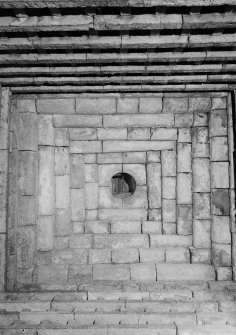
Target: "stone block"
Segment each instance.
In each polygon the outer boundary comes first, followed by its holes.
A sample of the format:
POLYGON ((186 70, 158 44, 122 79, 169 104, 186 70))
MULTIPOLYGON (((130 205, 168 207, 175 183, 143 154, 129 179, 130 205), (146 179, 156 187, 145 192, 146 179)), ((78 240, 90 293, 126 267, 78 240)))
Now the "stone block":
POLYGON ((162 231, 163 231, 163 235, 176 235, 177 231, 177 225, 175 223, 163 222, 163 226, 162 231))
POLYGON ((56 176, 55 179, 56 197, 56 208, 60 208, 61 209, 63 208, 68 209, 70 206, 70 176, 68 175, 64 175, 66 176, 56 176))
POLYGON ((210 152, 209 144, 207 143, 193 143, 192 148, 192 156, 194 157, 205 158, 209 158, 210 152))
POLYGON ((34 197, 25 196, 21 197, 18 197, 18 217, 17 224, 18 226, 22 226, 35 225, 36 223, 36 198, 34 197))
POLYGON ((8 160, 8 151, 6 150, 0 150, 0 172, 7 172, 8 160))
POLYGON ((169 263, 190 263, 190 252, 188 248, 174 247, 176 248, 167 248, 166 251, 166 262, 169 263))
POLYGON ((227 134, 227 112, 224 110, 215 110, 210 113, 210 125, 209 123, 210 129, 210 135, 211 137, 216 136, 226 136, 227 134))
POLYGON ((86 222, 85 223, 85 233, 88 234, 106 234, 110 232, 110 226, 108 222, 104 221, 88 221, 86 222))
POLYGON ((178 143, 177 148, 177 153, 178 151, 177 158, 177 168, 178 172, 191 172, 192 165, 191 167, 192 162, 191 159, 192 159, 191 150, 191 144, 185 143, 178 143))
POLYGON ((210 211, 210 194, 208 193, 194 193, 193 196, 193 217, 196 219, 210 219, 211 216, 210 211))
POLYGON ((200 264, 156 264, 157 270, 157 280, 161 280, 182 281, 195 281, 197 277, 198 281, 214 281, 215 279, 215 272, 213 267, 208 265, 200 264))
POLYGON ((176 221, 176 202, 175 200, 171 200, 163 199, 162 202, 162 217, 164 222, 170 222, 175 223, 176 221))
POLYGON ((127 128, 98 128, 97 131, 98 140, 126 140, 127 138, 127 128))
POLYGON ((146 152, 124 152, 123 155, 123 162, 126 163, 131 163, 129 164, 138 163, 146 163, 146 152))
POLYGON ((108 164, 115 163, 113 164, 121 163, 123 162, 122 153, 102 153, 97 155, 97 163, 100 164, 108 164))
POLYGON ((76 113, 79 114, 111 114, 116 113, 116 99, 114 98, 78 98, 80 99, 76 99, 76 113))
POLYGON ((52 252, 50 251, 46 252, 42 251, 37 251, 35 258, 35 263, 38 265, 47 265, 51 264, 52 252))
POLYGON ((88 250, 84 249, 66 249, 62 250, 56 250, 52 252, 52 263, 53 265, 66 264, 87 264, 88 254, 88 250))
POLYGON ((136 184, 136 185, 140 186, 144 185, 145 187, 146 183, 146 172, 145 165, 141 164, 123 164, 123 172, 132 175, 135 180, 136 184))
POLYGON ((143 128, 144 127, 170 127, 174 125, 174 115, 168 114, 169 115, 159 114, 143 114, 135 115, 131 114, 129 115, 105 115, 103 119, 103 125, 105 128, 110 127, 114 128, 131 127, 139 127, 143 128))
MULTIPOLYGON (((56 250, 63 249, 67 249, 69 246, 69 240, 68 236, 60 236, 58 237, 54 237, 54 249, 56 250)), ((51 265, 51 262, 50 263, 51 265)))
POLYGON ((176 176, 176 152, 174 151, 168 151, 170 150, 161 152, 162 170, 162 175, 167 177, 168 176, 176 176))
POLYGON ((35 232, 34 228, 30 227, 18 227, 17 232, 17 236, 16 240, 17 246, 17 266, 24 269, 29 268, 33 265, 34 261, 35 243, 35 232))
POLYGON ((121 233, 128 234, 137 234, 141 233, 141 221, 115 221, 111 222, 111 233, 114 234, 123 234, 121 233))
POLYGON ((67 236, 72 233, 72 228, 70 220, 70 210, 68 209, 57 209, 56 212, 55 231, 55 236, 67 236))
POLYGON ((161 221, 162 216, 162 212, 161 209, 151 209, 153 210, 149 210, 148 213, 148 219, 151 221, 161 221))
POLYGON ((99 220, 111 220, 115 221, 124 220, 146 220, 147 218, 147 210, 145 209, 99 209, 98 216, 99 220))
POLYGON ((192 131, 192 141, 195 143, 207 143, 209 140, 208 128, 206 127, 194 127, 192 131))
POLYGON ((129 140, 131 141, 104 141, 103 144, 103 152, 134 152, 132 151, 138 152, 166 150, 170 150, 174 149, 175 145, 175 141, 133 141, 129 140))
POLYGON ((210 184, 210 163, 209 159, 203 158, 197 158, 193 159, 193 191, 196 192, 210 192, 211 185, 210 184))
POLYGON ((58 175, 68 175, 70 172, 70 163, 69 148, 65 147, 55 147, 55 174, 58 175))
POLYGON ((152 234, 151 236, 150 234, 151 248, 168 247, 190 247, 192 244, 192 236, 188 236, 170 235, 158 235, 152 234))
POLYGON ((66 147, 64 146, 69 146, 69 132, 67 128, 56 128, 54 129, 55 139, 55 145, 57 146, 61 146, 66 147))
POLYGON ((139 113, 148 114, 157 113, 161 113, 162 111, 162 106, 163 100, 162 102, 162 97, 142 97, 144 98, 140 98, 139 109, 139 113))
POLYGON ((142 224, 142 232, 145 233, 157 234, 161 234, 162 230, 162 224, 161 220, 159 221, 143 221, 142 224))
POLYGON ((87 221, 91 221, 98 220, 98 210, 96 209, 91 210, 93 209, 89 210, 86 210, 85 215, 87 221))
POLYGON ((223 216, 213 216, 212 236, 212 241, 216 243, 223 244, 231 244, 230 222, 230 221, 229 217, 223 216))
POLYGON ((92 279, 92 266, 90 265, 71 265, 69 266, 68 277, 68 281, 71 282, 78 282, 90 280, 92 279))
POLYGON ((191 204, 192 202, 192 174, 190 173, 179 173, 177 176, 177 203, 180 204, 191 204))
MULTIPOLYGON (((1 117, 0 136, 0 149, 8 149, 8 145, 9 127, 9 122, 8 124, 9 118, 9 101, 10 93, 8 88, 1 88, 1 105, 0 103, 1 117)), ((21 125, 21 132, 22 130, 22 123, 21 125)), ((17 122, 18 124, 18 119, 17 122)))
POLYGON ((102 152, 102 148, 101 141, 72 141, 70 147, 70 153, 74 154, 87 153, 98 153, 102 152))
POLYGON ((125 263, 138 263, 139 261, 139 254, 138 249, 114 249, 116 250, 112 250, 112 263, 125 263))
POLYGON ((124 265, 126 264, 120 265, 114 265, 104 264, 100 264, 98 265, 94 265, 93 268, 93 279, 96 280, 130 280, 130 270, 129 265, 124 265))
POLYGON ((42 251, 48 251, 53 250, 54 240, 54 233, 55 217, 53 216, 39 216, 37 222, 36 236, 36 240, 37 250, 42 251))
POLYGON ((160 163, 161 161, 161 152, 159 151, 149 151, 151 152, 147 152, 147 163, 160 163))
POLYGON ((99 200, 98 191, 98 183, 86 183, 85 188, 85 205, 86 209, 97 209, 98 207, 99 200))
POLYGON ((140 256, 140 263, 148 262, 159 263, 165 262, 165 253, 164 248, 141 248, 140 250, 139 248, 140 256))
POLYGON ((213 189, 212 192, 212 214, 219 215, 225 215, 225 216, 229 215, 230 210, 228 209, 230 208, 229 203, 229 191, 226 189, 213 189))
POLYGON ((55 128, 85 128, 94 127, 94 128, 98 127, 102 127, 102 116, 100 115, 54 115, 53 118, 53 124, 55 128))
POLYGON ((179 205, 178 208, 177 230, 177 231, 179 235, 191 235, 192 233, 192 205, 179 205))
POLYGON ((82 222, 74 222, 72 223, 73 229, 73 233, 78 233, 83 234, 85 229, 84 228, 84 223, 82 222))
POLYGON ((98 235, 94 235, 94 242, 93 247, 99 249, 103 248, 110 249, 117 249, 130 248, 149 247, 149 243, 148 236, 143 234, 117 234, 111 235, 107 234, 101 235, 102 234, 98 235))
POLYGON ((227 162, 212 162, 211 167, 211 171, 212 187, 215 188, 229 188, 229 163, 227 162))
POLYGON ((149 140, 150 138, 150 128, 128 128, 128 140, 149 140))
POLYGON ((193 223, 193 244, 195 248, 204 249, 210 249, 211 247, 211 221, 209 220, 194 220, 193 223))
POLYGON ((79 129, 74 128, 70 128, 69 131, 69 136, 70 140, 74 141, 87 140, 97 140, 97 129, 95 128, 77 128, 79 129))
POLYGON ((38 147, 38 135, 37 137, 38 131, 38 119, 36 114, 30 113, 23 113, 19 115, 19 121, 18 128, 19 126, 18 137, 18 149, 21 150, 37 151, 38 147))
POLYGON ((177 97, 173 98, 165 97, 164 100, 163 113, 167 113, 171 114, 176 113, 186 113, 188 110, 188 99, 187 97, 175 98, 177 97))
POLYGON ((212 137, 211 140, 211 161, 227 161, 229 160, 228 149, 228 144, 227 137, 212 137))
POLYGON ((36 101, 33 99, 27 99, 23 98, 25 99, 17 99, 16 102, 16 107, 15 107, 21 114, 21 112, 26 113, 36 113, 36 101))
POLYGON ((141 264, 131 264, 130 268, 131 272, 131 280, 142 281, 156 281, 156 268, 154 263, 143 263, 141 264))
POLYGON ((210 97, 190 97, 189 100, 189 112, 196 113, 200 112, 204 113, 205 112, 209 112, 211 108, 211 101, 210 97))
POLYGON ((122 165, 120 164, 107 164, 105 165, 99 165, 98 168, 99 182, 99 186, 104 186, 108 187, 110 186, 112 177, 118 173, 122 172, 122 165))
POLYGON ((111 191, 111 187, 99 187, 99 208, 122 208, 123 200, 118 197, 113 196, 111 191))
POLYGON ((138 113, 139 99, 137 98, 121 98, 117 99, 117 113, 120 114, 129 114, 138 113))
POLYGON ((193 121, 194 117, 193 114, 176 114, 175 117, 175 121, 174 123, 175 127, 192 127, 193 125, 193 121))
POLYGON ((211 262, 211 250, 209 249, 196 249, 192 248, 191 251, 191 260, 193 264, 199 263, 206 264, 210 264, 211 262))
POLYGON ((75 154, 71 155, 70 156, 70 187, 73 188, 83 188, 84 186, 85 174, 84 159, 83 155, 75 154))
POLYGON ((220 281, 231 281, 232 279, 232 267, 216 267, 217 276, 217 280, 220 281))
POLYGON ((37 112, 40 114, 66 114, 66 115, 75 113, 75 99, 68 99, 70 98, 64 99, 62 98, 58 99, 52 98, 50 99, 38 99, 36 103, 37 108, 37 112))
POLYGON ((70 248, 79 249, 88 249, 92 248, 92 235, 90 234, 83 235, 81 234, 74 234, 69 237, 69 246, 70 248))
MULTIPOLYGON (((55 284, 62 284, 67 282, 68 276, 68 265, 44 265, 42 266, 38 266, 37 271, 35 275, 36 278, 38 283, 48 284, 52 284, 58 286, 55 284)), ((35 319, 35 314, 34 317, 35 319)))
POLYGON ((22 195, 35 195, 36 191, 36 174, 37 160, 37 156, 36 152, 28 151, 19 151, 19 173, 18 171, 19 176, 18 185, 19 189, 19 193, 22 195))
POLYGON ((190 128, 179 128, 178 131, 178 142, 181 143, 191 143, 191 135, 190 128))
POLYGON ((97 162, 97 154, 93 153, 91 154, 85 154, 84 156, 84 160, 85 164, 96 164, 97 162))
POLYGON ((38 118, 38 127, 39 135, 38 144, 41 145, 50 146, 54 146, 55 142, 54 135, 54 128, 52 122, 52 116, 50 115, 39 115, 38 118))
POLYGON ((227 108, 227 102, 226 97, 213 97, 212 100, 212 110, 225 109, 227 108))
POLYGON ((92 249, 90 250, 89 251, 89 264, 107 264, 111 263, 111 250, 107 249, 92 249))
POLYGON ((159 163, 150 163, 148 164, 147 165, 147 178, 148 196, 149 208, 161 208, 161 204, 162 200, 161 201, 162 191, 161 168, 161 164, 159 163))
POLYGON ((231 266, 231 245, 227 244, 221 244, 213 243, 212 246, 212 260, 214 265, 217 266, 223 266, 223 267, 227 266, 231 266))
POLYGON ((152 128, 151 131, 151 140, 167 140, 173 141, 177 140, 177 129, 173 128, 174 129, 168 128, 152 128))
POLYGON ((39 147, 39 180, 38 211, 38 215, 53 215, 55 210, 55 206, 54 175, 54 147, 45 147, 41 146, 43 147, 39 147))
POLYGON ((74 221, 84 221, 85 219, 85 193, 84 189, 71 189, 71 220, 74 221))
POLYGON ((195 127, 208 126, 208 114, 206 113, 196 112, 194 115, 194 121, 193 126, 195 127))
POLYGON ((175 199, 176 197, 176 178, 174 177, 164 177, 162 180, 163 184, 162 185, 163 190, 162 191, 162 197, 165 199, 175 199))

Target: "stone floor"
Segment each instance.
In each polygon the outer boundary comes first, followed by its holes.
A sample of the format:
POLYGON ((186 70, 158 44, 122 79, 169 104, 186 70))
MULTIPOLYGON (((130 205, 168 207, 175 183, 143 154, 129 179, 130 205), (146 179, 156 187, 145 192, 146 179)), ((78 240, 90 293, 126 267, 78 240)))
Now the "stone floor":
POLYGON ((148 283, 126 282, 86 282, 78 285, 78 290, 65 292, 55 291, 23 293, 0 293, 0 335, 16 335, 20 334, 31 335, 150 335, 236 335, 236 283, 230 282, 165 282, 148 283))

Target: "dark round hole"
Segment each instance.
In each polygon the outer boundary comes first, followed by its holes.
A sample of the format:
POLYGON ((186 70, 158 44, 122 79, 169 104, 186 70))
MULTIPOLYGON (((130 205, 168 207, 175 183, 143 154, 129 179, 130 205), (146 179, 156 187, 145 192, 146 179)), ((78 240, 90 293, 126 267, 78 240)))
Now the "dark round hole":
POLYGON ((132 176, 127 173, 119 173, 113 176, 111 181, 112 183, 112 192, 113 196, 121 198, 126 198, 133 195, 136 189, 136 184, 135 180, 132 176))

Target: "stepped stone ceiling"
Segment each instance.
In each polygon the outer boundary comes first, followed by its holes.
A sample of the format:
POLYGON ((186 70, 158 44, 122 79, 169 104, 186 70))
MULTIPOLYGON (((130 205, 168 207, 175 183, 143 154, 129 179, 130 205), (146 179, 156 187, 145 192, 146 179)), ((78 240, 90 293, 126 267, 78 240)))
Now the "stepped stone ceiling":
POLYGON ((0 0, 0 85, 10 86, 14 92, 115 92, 213 90, 226 91, 234 89, 236 80, 236 0, 167 0, 164 7, 162 0, 52 0, 36 1, 0 0))

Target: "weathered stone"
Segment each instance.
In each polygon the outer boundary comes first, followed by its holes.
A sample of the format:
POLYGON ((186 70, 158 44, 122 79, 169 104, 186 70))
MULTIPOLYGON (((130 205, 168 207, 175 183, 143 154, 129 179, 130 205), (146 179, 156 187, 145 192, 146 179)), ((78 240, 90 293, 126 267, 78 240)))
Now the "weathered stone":
POLYGON ((53 250, 54 240, 54 231, 55 217, 53 216, 39 216, 37 221, 36 240, 37 250, 42 251, 48 251, 53 250))
POLYGON ((208 124, 208 115, 209 114, 205 113, 198 112, 194 114, 194 121, 193 126, 196 127, 207 126, 208 124))
POLYGON ((192 202, 192 174, 190 173, 179 173, 177 176, 177 203, 180 204, 191 204, 192 202))
POLYGON ((148 236, 143 234, 113 234, 111 235, 107 234, 101 235, 94 235, 94 242, 93 247, 96 248, 119 249, 126 248, 130 248, 149 247, 149 243, 148 236))
POLYGON ((70 163, 69 152, 69 148, 65 147, 56 147, 55 150, 55 174, 58 175, 68 175, 70 172, 70 163))
POLYGON ((85 154, 84 157, 84 162, 87 164, 93 164, 97 163, 97 154, 93 153, 91 154, 85 154))
POLYGON ((190 97, 189 100, 189 112, 209 112, 211 108, 211 101, 210 97, 190 97))
POLYGON ((208 128, 206 127, 194 127, 192 131, 192 139, 194 143, 207 143, 209 141, 208 128))
POLYGON ((98 183, 86 183, 85 188, 85 208, 88 209, 97 209, 98 207, 99 198, 98 195, 98 183))
POLYGON ((177 227, 176 223, 172 222, 171 223, 167 222, 163 222, 163 228, 162 226, 163 235, 176 235, 177 233, 177 227))
POLYGON ((70 213, 69 209, 57 209, 56 211, 55 230, 55 236, 66 236, 70 234, 71 234, 72 229, 70 219, 70 213))
POLYGON ((195 248, 201 248, 199 249, 209 248, 210 250, 211 246, 211 221, 209 220, 194 220, 193 223, 193 243, 195 248))
POLYGON ((191 150, 191 144, 185 143, 179 143, 177 147, 177 168, 178 172, 191 172, 191 150))
POLYGON ((163 188, 162 193, 162 197, 165 199, 176 199, 176 178, 174 177, 164 177, 162 180, 162 186, 163 188))
POLYGON ((165 96, 164 100, 163 113, 170 113, 168 114, 175 113, 186 113, 188 110, 188 98, 166 98, 165 96))
POLYGON ((84 167, 84 159, 83 155, 73 154, 74 155, 70 155, 70 187, 73 188, 83 188, 84 186, 84 172, 85 174, 84 167))
POLYGON ((68 278, 68 265, 40 265, 42 266, 38 266, 36 271, 34 275, 38 283, 53 283, 53 284, 66 282, 68 278))
POLYGON ((210 194, 206 193, 194 193, 193 196, 193 217, 196 219, 210 219, 210 194))
POLYGON ((176 176, 176 152, 174 151, 165 151, 161 152, 162 170, 162 175, 165 176, 176 176))
POLYGON ((139 248, 140 254, 140 263, 147 262, 161 263, 165 261, 165 255, 164 248, 141 248, 140 250, 139 248))
POLYGON ((73 229, 73 233, 78 233, 83 234, 84 232, 84 226, 83 222, 72 222, 73 229))
POLYGON ((210 136, 226 136, 227 134, 227 112, 224 110, 215 110, 210 113, 210 136))
POLYGON ((17 99, 16 102, 16 106, 13 108, 16 108, 19 112, 28 113, 36 113, 36 101, 33 99, 27 99, 23 98, 25 99, 17 99))
POLYGON ((149 140, 150 138, 150 128, 128 128, 128 139, 131 140, 149 140))
POLYGON ((118 173, 122 172, 122 165, 120 164, 107 164, 105 165, 100 165, 98 166, 99 182, 99 186, 105 186, 109 187, 111 182, 112 177, 118 173))
POLYGON ((136 151, 134 152, 147 151, 171 150, 174 149, 175 145, 175 141, 143 141, 139 140, 141 141, 104 141, 103 144, 103 152, 129 152, 136 151))
POLYGON ((122 153, 102 153, 97 155, 97 163, 100 164, 108 164, 115 163, 113 164, 121 163, 123 162, 122 153))
POLYGON ((176 114, 175 117, 175 127, 192 127, 193 123, 193 116, 194 118, 193 114, 176 114))
POLYGON ((210 264, 211 262, 211 250, 209 249, 197 249, 191 248, 191 260, 193 264, 199 263, 206 264, 210 264))
POLYGON ((54 146, 55 142, 54 137, 54 128, 52 122, 52 116, 50 115, 39 115, 38 118, 39 126, 38 124, 39 137, 38 144, 48 146, 46 145, 53 146, 54 146))
POLYGON ((19 115, 19 122, 18 143, 18 149, 21 150, 28 150, 37 151, 38 147, 38 135, 37 137, 38 131, 38 119, 36 114, 30 113, 23 113, 19 115))
POLYGON ((153 220, 157 221, 160 221, 162 216, 161 209, 151 209, 153 210, 149 210, 148 213, 148 218, 151 222, 153 220))
POLYGON ((232 268, 230 267, 218 267, 216 268, 217 274, 217 280, 220 281, 231 281, 232 279, 232 268))
POLYGON ((85 217, 87 221, 93 221, 98 220, 98 210, 96 209, 89 209, 91 210, 86 210, 85 213, 85 217))
POLYGON ((176 202, 175 200, 171 200, 163 199, 162 202, 162 213, 163 221, 166 222, 176 222, 176 202))
MULTIPOLYGON (((61 236, 59 237, 54 237, 54 249, 57 250, 61 249, 65 249, 69 247, 69 240, 68 236, 61 236)), ((50 263, 51 265, 51 262, 50 263)))
POLYGON ((219 215, 225 215, 225 216, 229 215, 229 191, 226 189, 213 189, 212 192, 212 214, 219 215))
POLYGON ((154 113, 161 113, 162 111, 162 97, 158 97, 152 98, 146 97, 148 98, 140 98, 139 109, 139 113, 145 113, 149 114, 154 113))
POLYGON ((107 249, 90 249, 89 252, 89 264, 107 264, 111 263, 111 250, 107 249))
POLYGON ((149 208, 161 208, 161 197, 162 191, 161 172, 161 164, 157 163, 150 163, 148 164, 147 165, 147 180, 148 192, 149 208))
POLYGON ((211 171, 212 187, 215 188, 229 188, 229 163, 227 162, 212 162, 211 167, 211 171))
POLYGON ((8 151, 6 150, 0 150, 0 172, 7 172, 8 158, 8 151))
POLYGON ((193 143, 192 148, 192 156, 194 157, 205 158, 209 158, 210 149, 209 148, 209 144, 207 143, 193 143))
POLYGON ((102 265, 104 264, 100 264, 98 265, 94 265, 93 270, 93 279, 96 280, 129 280, 130 278, 130 272, 129 265, 108 265, 110 264, 102 265))
POLYGON ((166 262, 169 263, 190 263, 190 253, 188 248, 174 247, 176 248, 167 248, 166 251, 166 262))
POLYGON ((118 99, 117 100, 117 111, 118 115, 120 113, 129 114, 138 113, 139 99, 135 98, 120 98, 118 99))
POLYGON ((85 220, 85 193, 84 189, 71 189, 71 220, 74 221, 81 221, 85 220))
POLYGON ((71 128, 73 129, 69 129, 70 140, 76 141, 81 140, 96 140, 97 138, 97 129, 95 128, 83 128, 75 129, 71 128))
POLYGON ((142 224, 142 232, 144 233, 161 234, 162 228, 162 222, 160 221, 143 221, 142 224))
POLYGON ((189 128, 179 128, 178 133, 178 142, 183 143, 191 143, 191 133, 189 128))
POLYGON ((227 106, 227 102, 225 97, 213 97, 212 100, 212 110, 219 109, 226 109, 227 106))
POLYGON ((38 207, 38 215, 53 215, 55 210, 54 179, 54 148, 50 147, 39 147, 39 184, 38 207))
POLYGON ((212 248, 212 256, 213 264, 217 266, 231 266, 231 245, 213 243, 212 248))
POLYGON ((153 248, 166 247, 170 246, 171 247, 190 247, 192 244, 192 236, 188 236, 170 235, 150 235, 151 247, 153 248))
POLYGON ((81 249, 88 249, 92 247, 92 235, 90 234, 83 235, 79 234, 74 234, 69 237, 69 246, 70 248, 81 249))
POLYGON ((174 129, 168 128, 152 128, 151 131, 151 140, 169 140, 173 141, 177 140, 177 129, 173 128, 174 129))
POLYGON ((56 128, 54 129, 55 137, 55 145, 57 146, 61 146, 66 147, 64 146, 69 146, 69 133, 68 129, 64 128, 56 128))
POLYGON ((103 119, 104 124, 102 125, 105 127, 119 128, 124 127, 169 127, 174 125, 174 115, 170 114, 166 115, 160 114, 146 114, 134 115, 130 114, 132 115, 115 115, 117 116, 109 115, 105 115, 103 119))
POLYGON ((37 265, 47 265, 51 264, 52 253, 51 251, 45 252, 41 251, 37 251, 36 255, 36 259, 35 261, 37 265))
POLYGON ((53 251, 52 256, 52 264, 58 265, 59 264, 87 264, 88 254, 88 250, 80 249, 65 249, 63 250, 59 250, 53 251))
POLYGON ((201 158, 197 158, 193 159, 193 191, 196 192, 210 192, 210 163, 209 159, 201 158))
POLYGON ((177 231, 179 235, 191 235, 192 233, 192 205, 179 205, 178 208, 177 230, 177 231))
POLYGON ((1 113, 0 118, 0 149, 8 149, 8 142, 9 122, 9 100, 10 92, 8 88, 1 88, 1 100, 0 109, 1 113))
POLYGON ((53 118, 53 123, 55 128, 75 128, 94 127, 102 127, 102 116, 94 115, 54 115, 53 118))
POLYGON ((141 264, 131 264, 130 269, 131 267, 131 280, 146 281, 156 281, 156 269, 155 264, 151 263, 146 263, 141 264))
POLYGON ((17 240, 16 238, 17 244, 17 264, 19 268, 29 268, 34 265, 33 264, 34 260, 35 244, 35 232, 33 228, 29 227, 21 227, 17 229, 17 240))
POLYGON ((36 191, 36 173, 37 159, 37 155, 35 152, 27 151, 20 151, 19 154, 19 182, 18 180, 19 191, 21 195, 35 195, 36 191))
POLYGON ((98 168, 97 164, 87 164, 85 165, 84 174, 85 174, 84 177, 86 183, 94 183, 98 182, 98 168))
POLYGON ((126 140, 127 138, 127 128, 119 128, 121 129, 113 128, 98 128, 97 132, 98 140, 126 140))
POLYGON ((18 220, 17 222, 18 226, 24 226, 31 225, 35 225, 36 221, 36 198, 34 197, 23 196, 18 198, 18 220))
POLYGON ((102 148, 101 141, 72 141, 70 145, 70 153, 74 154, 89 153, 98 153, 102 152, 102 148))
POLYGON ((200 280, 209 281, 215 280, 215 272, 213 267, 211 266, 201 264, 157 264, 157 280, 168 280, 175 281, 182 280, 186 281, 191 280, 193 281, 197 279, 196 278, 200 281, 200 280))
POLYGON ((230 244, 231 242, 230 226, 230 222, 229 217, 221 216, 213 216, 212 236, 212 241, 216 243, 225 244, 230 244))
POLYGON ((70 179, 69 175, 64 175, 62 176, 56 176, 55 179, 55 185, 56 203, 56 208, 61 208, 59 209, 65 208, 69 208, 70 204, 70 179))
POLYGON ((113 196, 110 187, 99 187, 99 208, 122 208, 123 202, 123 200, 118 197, 113 196))
POLYGON ((161 161, 161 152, 159 151, 149 151, 151 152, 147 152, 147 163, 160 163, 161 161))
POLYGON ((38 113, 43 114, 74 114, 75 112, 75 100, 73 99, 61 99, 63 98, 57 99, 53 98, 55 99, 50 98, 52 99, 38 99, 36 103, 38 113))
POLYGON ((104 221, 88 221, 86 222, 85 223, 85 233, 90 234, 105 234, 110 232, 110 226, 108 222, 104 221))
POLYGON ((129 249, 118 249, 112 250, 112 263, 125 263, 138 263, 139 261, 139 254, 138 249, 131 249, 127 248, 129 249))
POLYGON ((228 151, 228 144, 227 137, 212 137, 211 140, 211 160, 214 161, 227 161, 229 160, 228 151))
POLYGON ((79 114, 111 114, 116 113, 116 100, 113 98, 104 98, 106 99, 101 98, 97 99, 93 98, 79 98, 81 99, 76 99, 76 113, 79 114))

